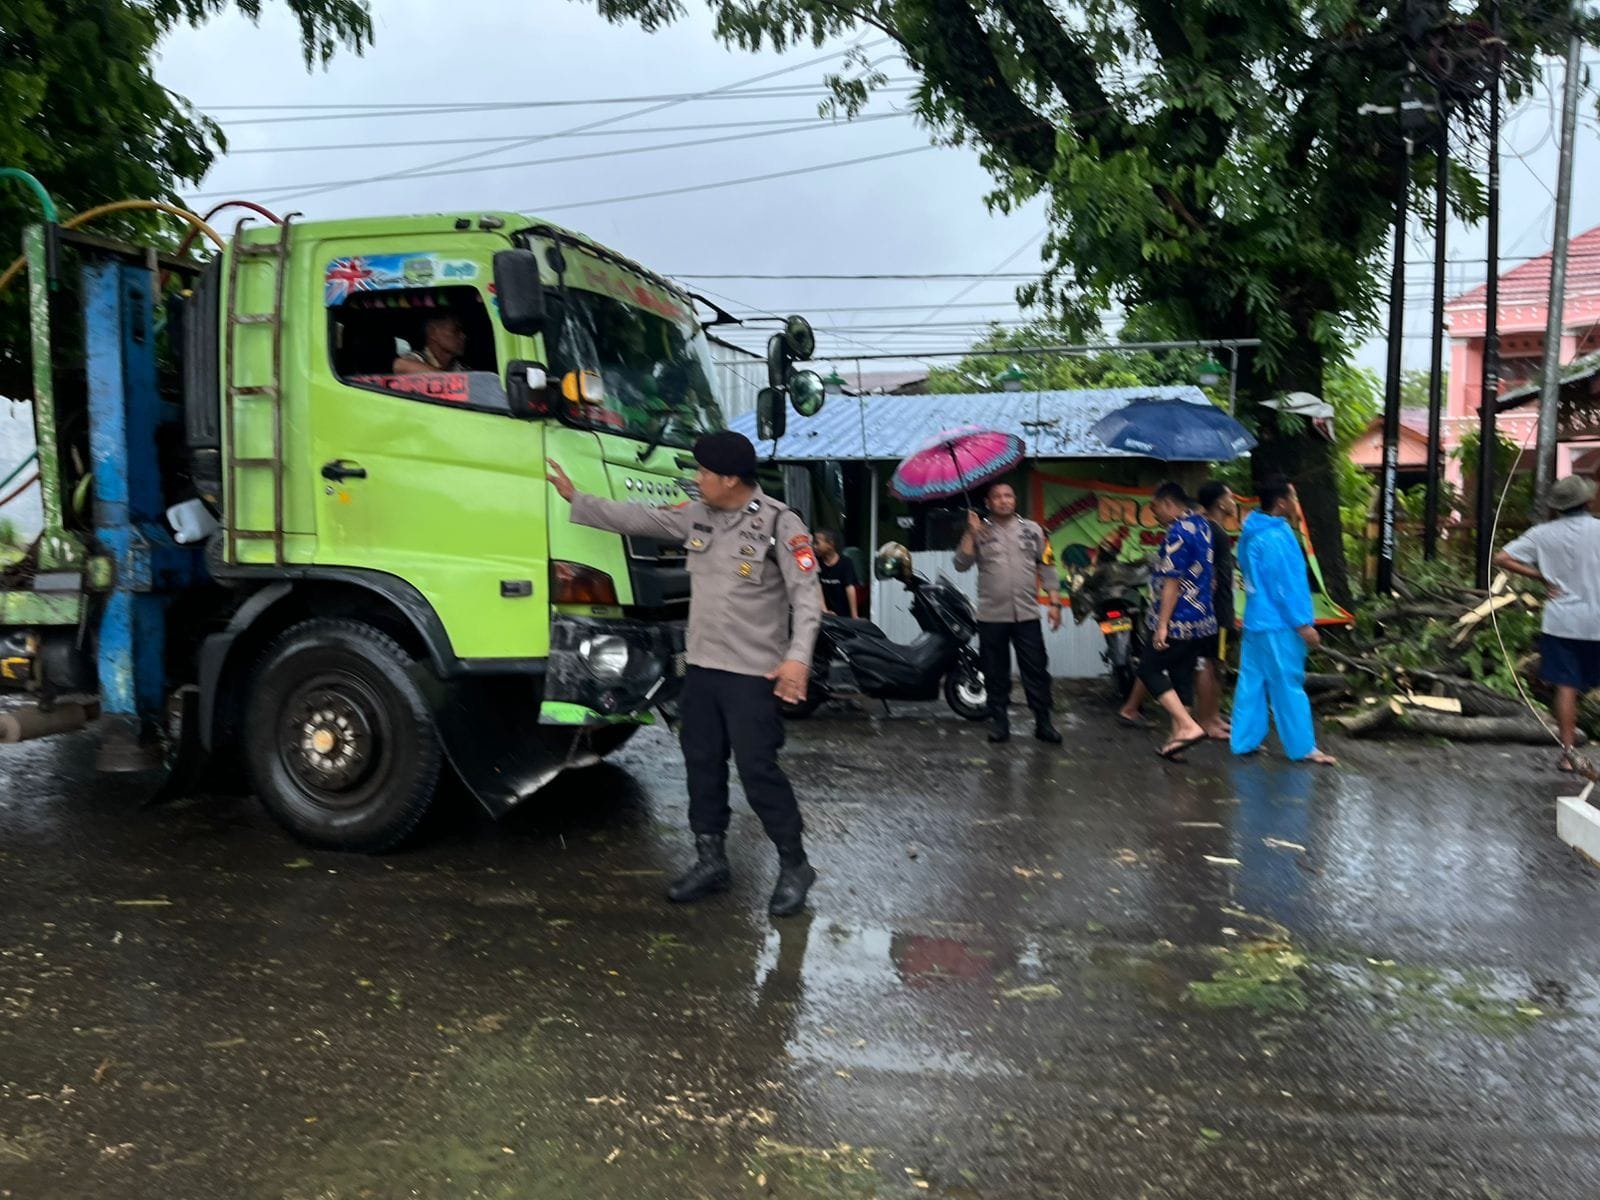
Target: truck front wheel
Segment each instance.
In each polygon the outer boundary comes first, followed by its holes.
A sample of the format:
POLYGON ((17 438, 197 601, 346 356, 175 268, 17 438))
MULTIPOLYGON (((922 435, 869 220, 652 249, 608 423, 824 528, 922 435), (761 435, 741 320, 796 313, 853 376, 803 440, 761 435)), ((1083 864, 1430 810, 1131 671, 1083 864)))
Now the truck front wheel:
POLYGON ((441 746, 428 708, 410 673, 413 661, 395 641, 373 627, 354 620, 319 619, 292 626, 269 647, 258 665, 247 708, 243 742, 255 788, 272 815, 300 840, 320 847, 376 853, 396 848, 414 832, 434 800, 442 765, 441 746))

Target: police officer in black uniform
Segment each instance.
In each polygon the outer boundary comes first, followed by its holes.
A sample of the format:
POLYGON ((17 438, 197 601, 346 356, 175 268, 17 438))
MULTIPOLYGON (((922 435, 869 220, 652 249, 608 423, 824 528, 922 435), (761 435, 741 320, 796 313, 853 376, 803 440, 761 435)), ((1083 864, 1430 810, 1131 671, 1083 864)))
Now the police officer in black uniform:
POLYGON ((681 735, 698 861, 667 890, 670 900, 686 903, 728 889, 731 879, 724 841, 730 817, 728 759, 731 750, 749 801, 779 853, 780 873, 768 910, 776 917, 798 913, 816 876, 802 845, 803 822, 792 788, 776 759, 785 735, 780 703, 804 700, 822 605, 815 552, 806 526, 792 509, 765 494, 755 481, 756 450, 745 436, 728 431, 706 435, 694 445, 699 500, 672 509, 615 501, 578 492, 559 464, 550 459, 548 477, 558 493, 571 502, 573 522, 619 533, 680 540, 685 550, 692 591, 686 646, 688 669, 680 699, 681 735))

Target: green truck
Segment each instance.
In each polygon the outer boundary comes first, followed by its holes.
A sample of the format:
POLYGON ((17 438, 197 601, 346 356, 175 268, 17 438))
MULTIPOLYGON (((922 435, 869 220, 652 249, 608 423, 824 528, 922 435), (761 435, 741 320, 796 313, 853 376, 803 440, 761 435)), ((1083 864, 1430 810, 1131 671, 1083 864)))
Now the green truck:
MULTIPOLYGON (((62 377, 59 351, 34 366, 45 529, 28 562, 0 577, 0 682, 35 693, 36 707, 11 722, 13 741, 98 716, 103 768, 146 769, 165 743, 168 770, 198 759, 240 765, 274 817, 312 845, 381 852, 409 838, 427 813, 451 767, 492 814, 499 815, 563 771, 596 763, 669 704, 679 685, 689 588, 683 547, 575 527, 544 478, 546 456, 559 459, 580 489, 646 505, 686 501, 695 438, 723 426, 695 296, 578 234, 508 212, 239 226, 226 251, 204 265, 43 225, 29 232, 36 357, 61 283, 75 260, 86 370, 81 390, 62 377)), ((770 389, 761 396, 763 426, 782 427, 785 395, 810 412, 821 400, 821 381, 793 365, 814 352, 809 326, 793 317, 769 346, 770 389)))

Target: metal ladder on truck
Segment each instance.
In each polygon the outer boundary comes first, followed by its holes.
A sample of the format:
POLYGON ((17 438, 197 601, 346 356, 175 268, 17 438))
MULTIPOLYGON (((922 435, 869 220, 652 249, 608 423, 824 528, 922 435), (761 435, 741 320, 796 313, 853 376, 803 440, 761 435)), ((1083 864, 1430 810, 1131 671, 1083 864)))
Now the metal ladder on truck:
POLYGON ((227 432, 225 446, 230 483, 224 526, 226 541, 224 562, 238 564, 240 541, 271 541, 274 566, 284 566, 284 433, 282 380, 284 291, 289 267, 290 217, 285 217, 273 242, 247 243, 242 237, 249 218, 242 219, 235 228, 229 263, 225 300, 225 349, 227 361, 224 386, 227 432), (259 471, 270 476, 272 524, 270 529, 243 526, 242 482, 259 471), (272 271, 272 304, 270 312, 239 312, 240 276, 248 269, 272 271), (270 453, 243 454, 240 439, 241 416, 260 404, 270 409, 270 453), (270 336, 270 355, 266 381, 242 382, 249 372, 241 370, 241 344, 254 345, 262 335, 270 336))

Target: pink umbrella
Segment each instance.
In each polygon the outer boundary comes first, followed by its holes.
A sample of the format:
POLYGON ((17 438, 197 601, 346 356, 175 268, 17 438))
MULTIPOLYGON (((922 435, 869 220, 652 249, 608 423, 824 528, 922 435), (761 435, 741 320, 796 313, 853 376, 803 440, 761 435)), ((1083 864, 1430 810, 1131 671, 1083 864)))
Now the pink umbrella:
POLYGON ((1025 449, 1022 439, 1012 434, 968 425, 940 432, 923 444, 897 466, 889 485, 890 494, 907 501, 924 501, 950 498, 997 478, 1023 460, 1025 449))

